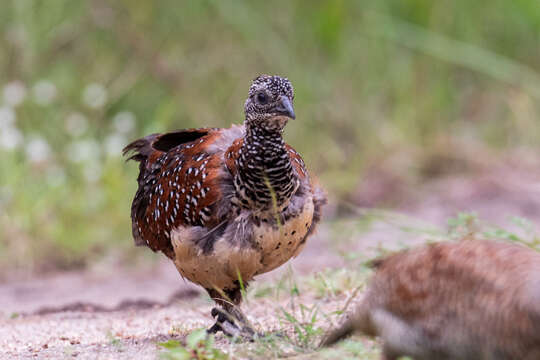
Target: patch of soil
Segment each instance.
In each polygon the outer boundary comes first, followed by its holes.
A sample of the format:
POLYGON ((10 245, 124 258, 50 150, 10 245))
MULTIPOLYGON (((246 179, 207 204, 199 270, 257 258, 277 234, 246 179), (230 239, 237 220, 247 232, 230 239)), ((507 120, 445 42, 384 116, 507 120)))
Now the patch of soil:
MULTIPOLYGON (((156 309, 169 306, 179 301, 191 299, 200 295, 200 293, 194 289, 189 288, 179 290, 172 294, 167 300, 163 302, 144 299, 138 299, 134 300, 128 299, 122 301, 117 305, 113 307, 108 307, 98 304, 86 302, 76 302, 56 307, 52 306, 45 306, 40 308, 31 315, 41 315, 64 312, 106 312, 129 311, 133 311, 149 309, 156 309)), ((20 314, 24 316, 28 314, 20 314)))
POLYGON ((416 172, 407 171, 407 166, 403 167, 403 161, 399 161, 400 167, 392 166, 396 161, 389 160, 375 165, 366 171, 352 199, 353 203, 361 207, 375 207, 390 208, 439 225, 445 225, 448 218, 453 217, 459 212, 474 211, 484 220, 500 225, 506 223, 509 216, 517 216, 526 218, 535 222, 540 222, 540 163, 533 154, 515 152, 500 158, 485 154, 460 154, 432 156, 417 162, 420 169, 416 172))

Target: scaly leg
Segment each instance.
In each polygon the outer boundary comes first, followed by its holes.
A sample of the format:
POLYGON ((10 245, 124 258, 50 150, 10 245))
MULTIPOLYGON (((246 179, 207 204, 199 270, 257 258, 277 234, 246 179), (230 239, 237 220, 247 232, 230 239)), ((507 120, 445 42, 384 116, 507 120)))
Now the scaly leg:
POLYGON ((256 333, 243 313, 240 311, 239 306, 242 299, 240 289, 223 292, 229 299, 224 299, 222 294, 215 290, 211 289, 207 289, 208 292, 220 307, 213 308, 211 313, 212 317, 216 318, 216 323, 206 331, 209 333, 216 333, 221 331, 226 335, 233 337, 238 337, 250 339, 253 339, 256 333))
POLYGON ((210 333, 216 333, 221 330, 227 336, 251 339, 255 336, 255 332, 241 311, 235 308, 228 311, 217 307, 212 309, 212 316, 216 319, 216 323, 211 328, 207 330, 210 333))

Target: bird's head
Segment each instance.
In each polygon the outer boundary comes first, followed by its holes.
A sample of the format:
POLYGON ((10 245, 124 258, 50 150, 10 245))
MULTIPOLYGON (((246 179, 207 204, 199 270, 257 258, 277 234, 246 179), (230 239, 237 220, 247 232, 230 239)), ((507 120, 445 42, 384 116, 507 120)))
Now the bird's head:
POLYGON ((292 85, 288 79, 277 76, 261 75, 254 79, 249 90, 249 94, 244 107, 246 119, 246 125, 254 125, 263 128, 268 131, 282 130, 290 119, 295 119, 295 115, 293 105, 294 93, 292 85))

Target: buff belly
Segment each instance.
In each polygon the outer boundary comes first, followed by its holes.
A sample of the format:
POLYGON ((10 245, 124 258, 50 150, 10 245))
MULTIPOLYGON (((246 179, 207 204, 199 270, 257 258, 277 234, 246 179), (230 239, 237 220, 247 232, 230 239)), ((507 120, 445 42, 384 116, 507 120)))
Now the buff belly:
POLYGON ((299 212, 280 225, 273 225, 263 222, 258 226, 253 225, 252 245, 242 245, 232 239, 223 236, 215 241, 213 250, 207 254, 197 245, 189 228, 179 228, 170 234, 175 253, 175 264, 181 275, 189 280, 206 288, 229 289, 238 287, 238 273, 244 282, 252 280, 254 276, 273 270, 299 254, 305 245, 306 236, 312 222, 314 209, 313 201, 309 197, 299 212))

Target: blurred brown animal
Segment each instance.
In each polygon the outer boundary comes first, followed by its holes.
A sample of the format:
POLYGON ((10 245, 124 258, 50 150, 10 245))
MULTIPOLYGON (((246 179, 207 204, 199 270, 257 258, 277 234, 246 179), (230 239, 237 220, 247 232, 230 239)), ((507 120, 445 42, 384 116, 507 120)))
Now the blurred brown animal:
POLYGON ((329 345, 356 331, 372 336, 380 336, 383 343, 382 359, 391 360, 404 356, 409 356, 417 360, 429 359, 434 360, 535 360, 540 359, 540 253, 522 246, 494 241, 464 240, 458 243, 437 243, 398 253, 372 263, 377 270, 371 281, 365 296, 354 315, 340 327, 331 332, 323 341, 323 345, 329 345))

